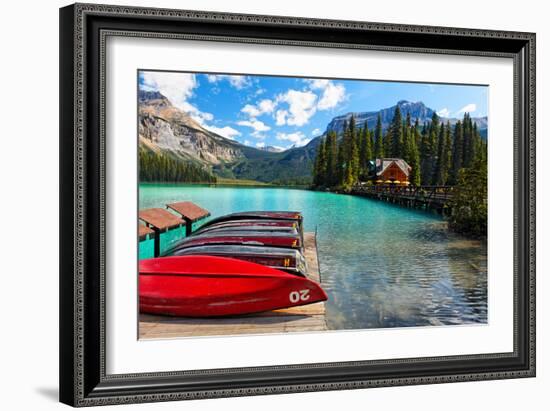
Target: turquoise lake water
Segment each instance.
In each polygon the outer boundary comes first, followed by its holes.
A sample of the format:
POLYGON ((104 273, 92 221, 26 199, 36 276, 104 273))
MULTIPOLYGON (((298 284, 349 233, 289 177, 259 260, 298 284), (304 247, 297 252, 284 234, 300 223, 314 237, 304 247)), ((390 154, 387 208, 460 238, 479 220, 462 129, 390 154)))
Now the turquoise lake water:
MULTIPOLYGON (((290 210, 304 213, 304 231, 317 231, 318 252, 323 286, 329 297, 326 307, 329 329, 375 328, 482 323, 487 323, 487 249, 484 243, 468 239, 448 231, 444 220, 438 215, 423 211, 410 209, 362 197, 297 189, 220 186, 159 185, 141 184, 140 189, 139 208, 164 207, 167 203, 189 200, 209 210, 213 217, 239 211, 262 210, 290 210)), ((184 235, 184 230, 180 229, 161 235, 161 245, 164 250, 184 235)), ((152 240, 140 242, 140 258, 151 257, 153 252, 152 240)))

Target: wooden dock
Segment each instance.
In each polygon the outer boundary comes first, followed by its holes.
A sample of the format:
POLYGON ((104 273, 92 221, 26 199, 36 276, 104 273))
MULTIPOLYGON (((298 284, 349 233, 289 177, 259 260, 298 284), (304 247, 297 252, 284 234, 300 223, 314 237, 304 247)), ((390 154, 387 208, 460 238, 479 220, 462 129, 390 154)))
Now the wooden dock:
POLYGON ((440 213, 444 212, 446 204, 452 199, 453 193, 453 186, 403 186, 388 184, 381 184, 379 185, 357 185, 351 191, 352 194, 363 196, 376 199, 409 207, 418 208, 431 209, 440 213))
MULTIPOLYGON (((185 337, 232 335, 295 332, 326 331, 327 327, 324 301, 304 306, 278 310, 255 314, 222 318, 192 318, 157 316, 146 314, 140 314, 139 329, 139 339, 159 339, 185 337)), ((320 283, 321 279, 318 261, 315 233, 304 233, 305 253, 308 269, 308 277, 320 283)))

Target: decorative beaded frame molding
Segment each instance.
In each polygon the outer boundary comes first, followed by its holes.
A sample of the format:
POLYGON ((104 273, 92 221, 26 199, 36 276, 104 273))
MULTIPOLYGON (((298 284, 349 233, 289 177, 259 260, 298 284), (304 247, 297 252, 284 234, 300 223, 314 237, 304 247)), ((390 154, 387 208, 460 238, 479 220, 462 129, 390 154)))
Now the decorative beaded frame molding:
POLYGON ((529 33, 269 16, 84 4, 77 4, 60 9, 60 102, 61 220, 60 317, 60 401, 75 406, 84 406, 346 389, 528 377, 535 376, 535 34, 529 33), (143 37, 335 48, 349 48, 405 52, 513 58, 514 68, 514 351, 510 353, 348 362, 133 374, 106 375, 105 368, 105 50, 107 36, 143 37), (324 41, 322 31, 342 36, 353 41, 324 41), (283 28, 287 34, 270 39, 265 30, 283 28), (228 26, 223 34, 218 33, 215 25, 228 26), (155 22, 157 31, 148 30, 149 22, 155 22), (390 36, 407 44, 402 45, 390 40, 390 36), (111 29, 115 21, 124 29, 111 29), (164 32, 158 31, 159 25, 167 25, 164 32), (241 27, 249 33, 239 34, 241 27), (462 48, 461 42, 471 46, 462 48))

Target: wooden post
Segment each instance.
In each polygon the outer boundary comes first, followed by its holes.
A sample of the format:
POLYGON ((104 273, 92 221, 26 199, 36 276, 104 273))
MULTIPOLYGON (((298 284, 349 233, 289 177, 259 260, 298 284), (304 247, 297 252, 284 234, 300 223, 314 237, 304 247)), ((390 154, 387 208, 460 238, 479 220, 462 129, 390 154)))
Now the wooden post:
POLYGON ((183 216, 183 218, 186 223, 186 236, 190 236, 192 233, 192 226, 193 222, 189 219, 187 217, 183 216))
POLYGON ((154 258, 156 258, 160 256, 160 235, 161 233, 159 229, 153 228, 154 232, 155 230, 154 247, 154 258))

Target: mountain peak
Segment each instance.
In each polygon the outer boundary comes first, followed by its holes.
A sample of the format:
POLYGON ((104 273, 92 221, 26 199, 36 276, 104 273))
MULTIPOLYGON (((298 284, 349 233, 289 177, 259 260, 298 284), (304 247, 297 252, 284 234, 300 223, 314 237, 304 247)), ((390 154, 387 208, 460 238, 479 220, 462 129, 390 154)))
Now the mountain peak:
POLYGON ((420 101, 412 102, 413 101, 403 100, 399 100, 396 105, 400 107, 400 108, 405 107, 412 107, 410 106, 419 107, 426 107, 424 103, 420 101))
POLYGON ((154 100, 161 100, 166 99, 166 97, 158 91, 152 91, 144 90, 140 89, 138 95, 139 102, 144 102, 154 100))
POLYGON ((396 107, 399 107, 403 116, 410 115, 413 122, 417 119, 421 122, 431 119, 434 111, 426 106, 423 102, 413 102, 406 100, 399 100, 396 104, 390 107, 376 111, 351 113, 336 117, 328 124, 326 132, 333 131, 340 132, 342 131, 344 122, 348 122, 353 114, 355 118, 357 126, 362 128, 366 123, 369 128, 373 128, 377 121, 378 114, 380 114, 383 129, 386 130, 393 119, 396 107))

